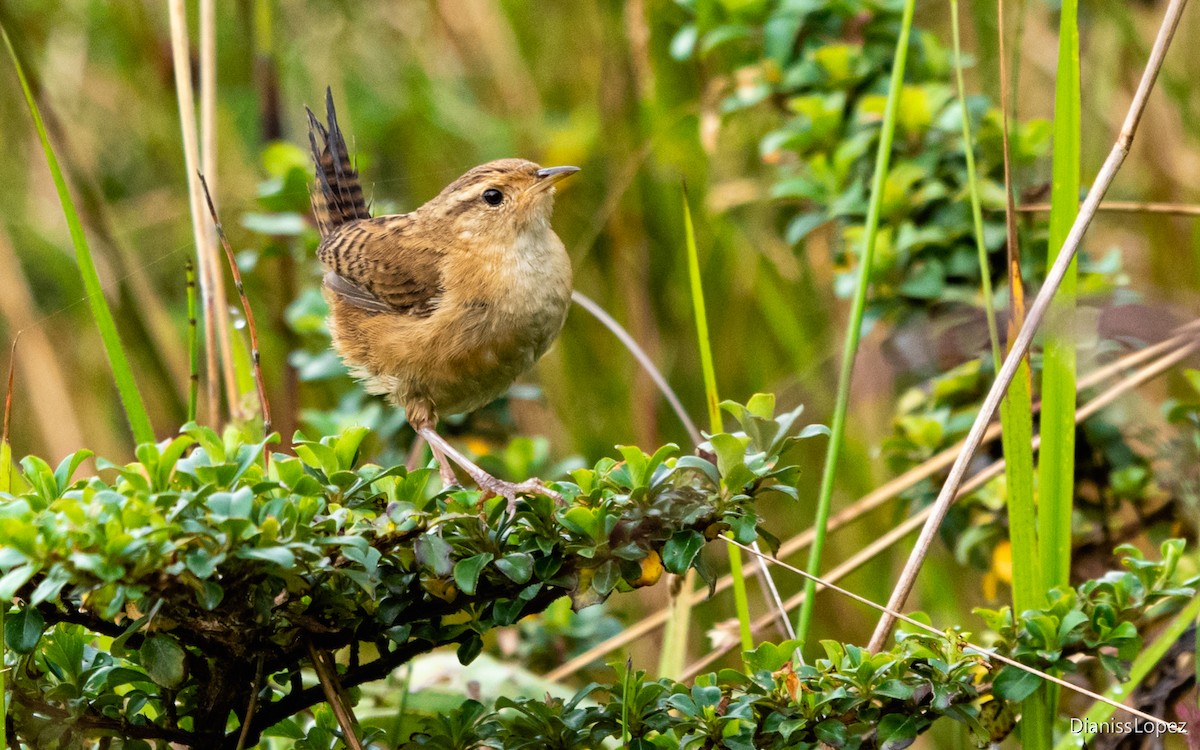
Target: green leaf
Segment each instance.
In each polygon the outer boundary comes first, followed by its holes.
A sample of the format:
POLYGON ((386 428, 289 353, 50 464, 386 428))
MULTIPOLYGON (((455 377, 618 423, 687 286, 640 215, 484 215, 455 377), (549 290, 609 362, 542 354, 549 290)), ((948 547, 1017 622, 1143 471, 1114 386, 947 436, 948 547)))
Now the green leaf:
POLYGON ((468 635, 466 640, 461 643, 456 653, 460 664, 465 666, 471 663, 479 656, 483 648, 483 640, 478 634, 473 632, 468 635))
POLYGON ((0 578, 0 607, 6 606, 20 588, 37 572, 38 568, 32 564, 26 564, 15 567, 0 578))
POLYGON ((595 591, 603 596, 607 596, 621 579, 620 568, 616 561, 611 559, 598 566, 592 580, 592 587, 595 591))
POLYGON ((94 456, 93 452, 89 450, 79 450, 64 458, 54 472, 54 476, 57 486, 59 495, 67 489, 75 472, 80 464, 84 461, 94 456))
POLYGON ((882 750, 898 750, 911 744, 920 730, 930 722, 912 715, 888 714, 881 719, 877 728, 877 746, 882 750))
POLYGON ((601 515, 599 510, 580 506, 574 506, 561 515, 563 525, 576 533, 598 542, 603 537, 602 530, 601 515))
POLYGON ((453 567, 451 556, 453 551, 450 545, 437 534, 426 533, 417 538, 414 548, 417 561, 424 567, 430 570, 440 578, 451 574, 453 567))
POLYGON ((186 655, 183 649, 174 638, 166 635, 154 635, 146 639, 139 650, 140 661, 150 678, 157 684, 166 688, 177 688, 184 682, 186 655))
POLYGON ((533 570, 533 557, 529 553, 519 552, 506 555, 496 560, 496 566, 503 574, 516 583, 523 584, 530 580, 533 570))
POLYGON ((1027 671, 1011 666, 1005 666, 999 673, 993 682, 993 690, 997 696, 1015 702, 1021 701, 1033 694, 1042 683, 1042 678, 1027 671))
POLYGON ((26 606, 14 614, 8 614, 4 619, 4 641, 8 648, 19 654, 27 654, 33 651, 41 637, 46 626, 44 618, 36 608, 31 606, 26 606))
POLYGON ((845 725, 840 721, 836 719, 828 719, 818 723, 814 729, 817 738, 821 741, 836 748, 845 745, 848 735, 848 731, 845 725))
POLYGON ((236 550, 235 556, 244 559, 258 560, 275 564, 281 568, 290 569, 295 566, 295 556, 287 547, 277 546, 270 546, 260 548, 246 547, 236 550))
POLYGON ((691 567, 696 557, 704 546, 705 540, 702 534, 694 530, 683 530, 675 533, 663 548, 663 564, 667 571, 677 575, 682 575, 691 567))
POLYGON ((461 592, 469 596, 474 595, 480 574, 483 570, 494 558, 493 553, 487 552, 477 554, 459 561, 453 566, 453 576, 456 584, 461 592))
POLYGON ((718 470, 723 477, 730 477, 737 468, 745 467, 745 452, 749 441, 749 437, 737 436, 727 433, 717 433, 710 438, 710 442, 716 455, 718 470))
POLYGON ((344 430, 338 437, 334 447, 334 453, 337 460, 337 464, 340 469, 347 470, 353 469, 358 452, 364 439, 371 433, 367 427, 356 426, 344 430))
POLYGON ((753 674, 759 672, 775 672, 794 659, 797 649, 803 645, 799 640, 788 640, 777 644, 766 642, 762 643, 754 650, 745 652, 745 662, 749 673, 753 674))

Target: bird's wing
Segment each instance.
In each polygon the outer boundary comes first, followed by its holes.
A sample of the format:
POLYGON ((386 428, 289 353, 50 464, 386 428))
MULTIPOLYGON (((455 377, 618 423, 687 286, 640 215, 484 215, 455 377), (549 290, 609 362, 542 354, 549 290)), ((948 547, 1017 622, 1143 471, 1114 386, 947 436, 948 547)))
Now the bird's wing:
POLYGON ((426 317, 436 310, 444 291, 441 268, 444 251, 415 231, 412 215, 395 215, 362 220, 337 228, 319 247, 318 256, 327 269, 324 285, 348 303, 369 312, 384 312, 426 317))

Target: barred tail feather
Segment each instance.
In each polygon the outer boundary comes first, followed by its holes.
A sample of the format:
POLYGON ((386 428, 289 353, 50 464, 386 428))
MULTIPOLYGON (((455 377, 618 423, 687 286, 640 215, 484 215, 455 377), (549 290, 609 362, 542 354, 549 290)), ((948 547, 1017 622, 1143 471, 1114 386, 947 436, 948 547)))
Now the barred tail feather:
POLYGON ((327 88, 327 126, 321 123, 311 110, 306 108, 309 120, 309 139, 315 166, 316 184, 311 192, 314 214, 322 237, 327 236, 340 225, 361 219, 370 218, 370 213, 366 204, 356 168, 350 159, 344 138, 337 121, 331 89, 327 88))

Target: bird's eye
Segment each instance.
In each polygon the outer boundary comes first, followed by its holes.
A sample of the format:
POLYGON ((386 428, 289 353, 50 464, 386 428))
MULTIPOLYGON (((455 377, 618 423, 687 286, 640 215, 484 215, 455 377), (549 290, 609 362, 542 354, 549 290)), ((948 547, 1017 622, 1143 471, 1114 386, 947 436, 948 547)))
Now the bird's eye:
POLYGON ((489 206, 499 206, 503 201, 504 197, 502 192, 497 189, 491 188, 486 190, 482 194, 483 199, 489 206))

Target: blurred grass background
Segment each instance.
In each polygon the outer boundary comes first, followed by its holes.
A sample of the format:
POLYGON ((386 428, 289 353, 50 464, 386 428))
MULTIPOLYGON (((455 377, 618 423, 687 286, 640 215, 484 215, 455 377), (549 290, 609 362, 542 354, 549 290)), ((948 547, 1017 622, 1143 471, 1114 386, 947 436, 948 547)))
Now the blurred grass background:
MULTIPOLYGON (((743 81, 700 59, 673 58, 670 44, 696 3, 655 0, 582 3, 476 0, 239 0, 218 6, 218 205, 242 263, 249 297, 257 312, 268 388, 281 434, 333 424, 319 413, 346 405, 347 382, 299 377, 292 365, 317 364, 292 352, 314 341, 296 321, 317 309, 294 301, 314 298, 319 279, 311 230, 263 231, 261 190, 277 204, 303 208, 308 198, 301 185, 261 186, 271 175, 270 142, 307 146, 305 103, 317 107, 330 84, 368 192, 380 209, 413 209, 474 164, 507 155, 584 168, 560 193, 553 222, 573 258, 576 287, 614 314, 658 363, 695 419, 704 414, 704 395, 688 290, 680 191, 685 180, 692 197, 721 396, 745 401, 755 391, 775 391, 783 407, 806 403, 806 421, 828 422, 846 302, 835 295, 830 233, 815 233, 797 251, 782 239, 783 211, 768 195, 777 170, 760 159, 759 141, 781 118, 768 107, 722 118, 721 101, 743 81)), ((77 201, 159 438, 169 435, 185 416, 187 375, 184 263, 194 253, 164 3, 138 0, 2 0, 0 15, 28 69, 77 201)), ((35 453, 54 461, 84 445, 115 461, 129 456, 132 443, 84 299, 66 230, 14 76, 0 76, 0 132, 5 133, 4 190, 0 191, 0 327, 7 341, 20 333, 12 438, 16 454, 35 453)), ((600 324, 575 308, 558 344, 525 382, 538 388, 534 398, 509 401, 515 431, 547 435, 555 458, 576 454, 591 462, 617 444, 687 443, 687 435, 633 359, 600 324)), ((1186 19, 1112 198, 1200 204, 1200 58, 1186 52, 1187 40, 1200 38, 1200 17, 1186 19)), ((1161 11, 1161 2, 1082 1, 1084 183, 1111 145, 1161 11)), ((1085 244, 1095 253, 1119 247, 1130 285, 1162 310, 1193 310, 1200 273, 1200 221, 1159 215, 1101 214, 1085 244)), ((882 350, 888 332, 880 325, 868 335, 856 369, 847 444, 834 502, 837 508, 890 476, 877 449, 890 432, 898 383, 912 381, 882 350)), ((1028 0, 1020 13, 1019 117, 1052 117, 1057 20, 1053 3, 1028 0)), ((995 95, 993 1, 975 0, 964 42, 979 64, 968 71, 968 90, 995 95)), ((926 568, 924 608, 958 614, 980 597, 977 577, 934 564, 926 568)), ((785 537, 810 523, 821 451, 807 448, 800 458, 812 480, 798 506, 781 501, 763 510, 785 537)), ((842 600, 828 599, 817 615, 814 636, 862 641, 870 619, 842 600)), ((900 517, 886 510, 832 542, 827 568, 900 517)), ((876 599, 886 598, 893 561, 883 560, 851 577, 850 587, 876 599)), ((946 5, 920 4, 917 22, 948 43, 946 5)), ((696 611, 704 628, 732 613, 725 599, 696 611)), ((666 593, 660 587, 615 608, 661 607, 666 593)), ((1027 187, 1048 180, 1048 157, 1019 175, 1027 187)), ((457 430, 487 432, 487 414, 457 430)), ((786 595, 800 582, 781 580, 786 595)), ((650 659, 652 638, 639 646, 650 659)))

